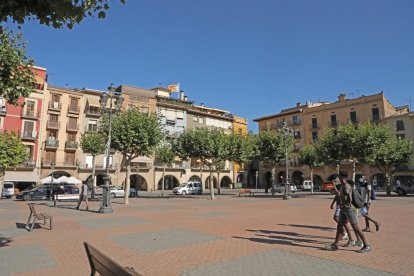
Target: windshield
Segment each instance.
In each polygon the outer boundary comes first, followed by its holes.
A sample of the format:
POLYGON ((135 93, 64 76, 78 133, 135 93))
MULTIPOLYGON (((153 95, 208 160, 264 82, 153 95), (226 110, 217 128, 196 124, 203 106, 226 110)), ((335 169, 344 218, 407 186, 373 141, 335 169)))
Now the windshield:
POLYGON ((187 185, 187 183, 184 183, 179 186, 181 187, 186 187, 187 185))
POLYGON ((4 188, 9 189, 13 188, 13 184, 9 183, 4 183, 4 188))

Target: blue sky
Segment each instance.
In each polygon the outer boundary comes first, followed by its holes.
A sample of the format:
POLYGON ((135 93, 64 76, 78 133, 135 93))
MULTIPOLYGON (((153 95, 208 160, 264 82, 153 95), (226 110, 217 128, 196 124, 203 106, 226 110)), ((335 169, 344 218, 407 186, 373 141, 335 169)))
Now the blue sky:
POLYGON ((70 30, 57 30, 40 25, 35 21, 27 22, 22 29, 24 37, 28 42, 28 52, 35 60, 37 65, 48 68, 49 84, 79 88, 85 87, 104 90, 112 81, 115 85, 126 84, 148 88, 180 82, 181 88, 190 99, 209 106, 228 110, 235 114, 249 119, 249 130, 257 131, 257 125, 252 119, 276 113, 282 109, 292 107, 298 102, 335 101, 339 93, 347 93, 350 98, 384 91, 385 95, 395 106, 408 105, 410 96, 414 107, 414 1, 367 0, 363 1, 328 1, 226 0, 196 1, 192 0, 157 0, 145 1, 127 0, 126 6, 113 1, 105 19, 89 18, 70 30))

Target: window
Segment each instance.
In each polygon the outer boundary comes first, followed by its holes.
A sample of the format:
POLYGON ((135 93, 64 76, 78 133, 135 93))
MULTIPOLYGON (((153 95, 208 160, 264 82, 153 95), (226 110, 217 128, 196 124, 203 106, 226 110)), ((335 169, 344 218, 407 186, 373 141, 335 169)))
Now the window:
POLYGON ((180 110, 178 110, 177 113, 177 119, 183 119, 184 117, 184 112, 180 110))
POLYGON ((397 131, 405 130, 404 129, 404 121, 402 120, 398 120, 396 121, 396 125, 397 131))
POLYGON ((76 111, 74 112, 78 111, 78 107, 79 99, 76 97, 70 97, 70 108, 69 106, 70 111, 76 111))
POLYGON ((294 138, 301 138, 301 134, 300 130, 295 130, 294 133, 294 138))
POLYGON ((198 121, 198 117, 197 116, 193 116, 193 121, 196 122, 198 121))
POLYGON ((318 133, 316 132, 312 132, 312 141, 314 142, 318 140, 318 133))
POLYGON ((34 122, 32 121, 24 121, 23 133, 23 137, 33 138, 37 136, 34 135, 36 134, 34 130, 34 122))
POLYGON ((88 123, 87 131, 96 131, 98 130, 97 125, 97 120, 89 120, 88 123))
POLYGON ((31 100, 27 100, 25 106, 26 104, 25 111, 26 109, 25 115, 30 117, 34 117, 35 113, 35 101, 31 100))
POLYGON ((331 127, 336 127, 337 125, 337 123, 336 114, 332 114, 331 117, 331 127))
POLYGON ((315 129, 318 127, 317 118, 312 118, 312 128, 315 129))
POLYGON ((76 127, 77 125, 77 118, 75 117, 69 117, 69 125, 73 127, 76 127))
POLYGON ((198 119, 199 123, 203 124, 204 122, 204 118, 202 117, 198 117, 198 119))
POLYGON ((89 114, 98 115, 100 111, 99 112, 99 107, 93 106, 89 106, 88 111, 89 114))
POLYGON ((55 159, 56 155, 56 152, 54 151, 46 151, 45 154, 44 164, 49 165, 51 162, 55 162, 56 158, 55 159))
POLYGON ((57 132, 55 131, 49 131, 48 134, 48 138, 46 139, 51 140, 56 140, 57 134, 57 132))
POLYGON ((350 119, 352 123, 357 123, 357 120, 356 111, 351 111, 350 114, 350 119))
POLYGON ((76 135, 77 137, 76 133, 68 133, 67 136, 67 140, 72 142, 76 142, 76 137, 77 139, 76 135))
POLYGON ((49 120, 52 122, 58 122, 59 117, 58 116, 58 115, 53 114, 49 114, 49 120))
POLYGON ((396 136, 401 139, 405 139, 405 134, 397 134, 396 136))
POLYGON ((66 152, 65 155, 65 165, 67 165, 71 166, 75 165, 75 153, 73 152, 66 152))
POLYGON ((296 115, 294 115, 292 119, 293 124, 296 125, 300 124, 300 120, 298 116, 296 115))
POLYGON ((379 112, 379 108, 372 108, 372 120, 375 121, 379 121, 380 119, 379 112))

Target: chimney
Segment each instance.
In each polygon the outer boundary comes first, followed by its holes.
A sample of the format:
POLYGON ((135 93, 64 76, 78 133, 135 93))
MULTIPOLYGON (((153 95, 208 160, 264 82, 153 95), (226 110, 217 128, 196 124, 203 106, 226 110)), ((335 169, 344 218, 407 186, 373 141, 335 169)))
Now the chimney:
POLYGON ((346 99, 346 94, 342 93, 338 96, 339 102, 344 102, 346 99))
POLYGON ((179 99, 182 101, 184 101, 185 95, 184 97, 184 92, 182 89, 179 93, 179 99))
POLYGON ((301 105, 300 101, 299 103, 298 101, 296 104, 296 107, 300 107, 301 105))
POLYGON ((187 102, 188 101, 188 97, 186 95, 185 97, 184 95, 183 100, 187 102))
POLYGON ((203 107, 204 107, 204 103, 200 103, 200 106, 203 107))

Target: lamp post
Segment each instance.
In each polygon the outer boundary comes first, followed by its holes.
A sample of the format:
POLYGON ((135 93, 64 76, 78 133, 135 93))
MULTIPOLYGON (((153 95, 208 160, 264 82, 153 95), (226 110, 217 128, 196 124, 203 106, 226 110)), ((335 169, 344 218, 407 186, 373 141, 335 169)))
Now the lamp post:
POLYGON ((285 181, 285 192, 283 198, 285 200, 290 200, 291 198, 291 191, 289 179, 288 164, 288 154, 287 137, 288 133, 290 135, 293 131, 293 130, 287 127, 287 123, 285 122, 283 122, 283 135, 285 147, 285 168, 286 172, 285 181))
POLYGON ((54 161, 52 161, 51 164, 51 179, 50 184, 51 184, 49 188, 48 189, 49 193, 48 191, 48 200, 51 200, 51 198, 49 197, 53 196, 52 193, 53 189, 53 185, 54 173, 55 165, 56 165, 54 161))
POLYGON ((105 151, 106 165, 105 176, 103 177, 104 181, 102 199, 100 208, 98 212, 101 213, 112 213, 113 211, 111 204, 110 197, 110 173, 109 171, 110 167, 109 162, 110 164, 110 152, 111 136, 112 126, 113 104, 113 99, 117 100, 114 107, 116 108, 115 112, 118 112, 121 106, 124 99, 122 98, 120 93, 115 93, 115 88, 112 83, 108 88, 108 92, 102 93, 100 101, 101 107, 101 113, 108 113, 108 117, 109 122, 108 129, 108 138, 105 151), (107 108, 107 104, 108 98, 110 102, 109 104, 109 108, 107 108))

